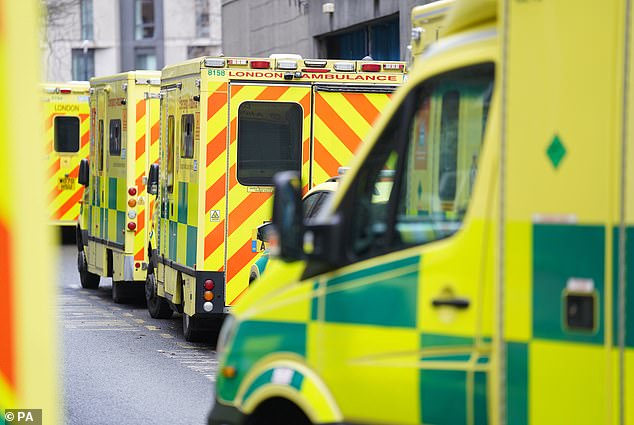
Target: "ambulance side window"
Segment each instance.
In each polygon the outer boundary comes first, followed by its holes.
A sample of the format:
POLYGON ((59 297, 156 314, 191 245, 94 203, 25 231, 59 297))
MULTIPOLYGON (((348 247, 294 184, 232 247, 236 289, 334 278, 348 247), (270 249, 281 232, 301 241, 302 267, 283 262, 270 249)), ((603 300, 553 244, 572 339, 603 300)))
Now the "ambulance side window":
POLYGON ((175 159, 174 144, 174 139, 175 127, 174 129, 175 120, 173 115, 168 115, 167 136, 167 151, 166 155, 167 171, 167 179, 166 183, 168 192, 172 193, 174 184, 174 163, 175 159))
POLYGON ((98 160, 99 168, 98 166, 99 171, 103 171, 103 157, 104 135, 104 122, 101 118, 99 121, 98 136, 98 141, 97 143, 98 145, 96 149, 96 153, 98 160))
POLYGON ((194 114, 184 114, 181 119, 181 158, 194 158, 194 114))
POLYGON ((461 228, 472 197, 485 130, 494 80, 494 68, 492 64, 481 64, 446 73, 434 78, 428 83, 409 128, 408 152, 400 189, 400 199, 397 207, 394 227, 396 244, 403 245, 422 244, 449 237, 461 228), (425 141, 421 141, 428 147, 426 162, 417 161, 416 146, 421 143, 420 134, 416 129, 424 126, 425 141), (429 120, 430 116, 438 118, 429 120))
POLYGON ((80 123, 78 117, 73 117, 57 116, 54 120, 55 131, 54 134, 54 148, 56 152, 63 153, 74 153, 79 151, 79 141, 80 123))
POLYGON ((121 119, 114 119, 110 120, 109 127, 109 147, 110 155, 115 156, 121 156, 121 119))
POLYGON ((247 186, 259 185, 264 186, 272 186, 272 179, 275 172, 290 170, 301 172, 301 155, 303 116, 301 104, 288 102, 270 102, 253 101, 242 103, 238 109, 237 149, 237 178, 240 184, 247 186))
POLYGON ((451 236, 461 227, 470 202, 476 176, 494 80, 494 66, 488 63, 468 67, 436 76, 412 90, 383 132, 356 176, 349 202, 353 211, 346 211, 352 233, 351 255, 353 259, 372 256, 409 246, 428 243, 451 236))

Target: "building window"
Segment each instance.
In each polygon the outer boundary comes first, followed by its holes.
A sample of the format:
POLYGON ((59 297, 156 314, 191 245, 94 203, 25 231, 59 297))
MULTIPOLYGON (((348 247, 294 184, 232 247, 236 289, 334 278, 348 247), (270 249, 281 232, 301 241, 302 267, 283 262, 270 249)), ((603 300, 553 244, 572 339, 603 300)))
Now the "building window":
POLYGON ((55 129, 54 134, 54 148, 56 152, 65 153, 73 153, 79 151, 79 132, 80 128, 79 118, 67 116, 57 116, 54 120, 54 125, 55 129))
POLYGON ((139 48, 135 50, 135 69, 142 70, 157 70, 157 59, 155 49, 151 48, 139 48))
POLYGON ((273 175, 280 171, 292 170, 300 172, 301 168, 301 152, 303 113, 300 105, 296 103, 278 102, 258 102, 243 102, 238 109, 237 150, 237 179, 242 185, 249 186, 259 185, 266 186, 273 184, 273 175))
POLYGON ((151 39, 154 37, 155 21, 154 4, 153 0, 135 0, 135 40, 151 39))
POLYGON ((93 31, 93 0, 81 0, 80 6, 81 12, 81 36, 82 40, 93 40, 94 36, 93 31))
POLYGON ((209 27, 210 17, 209 0, 195 0, 196 24, 196 37, 201 38, 210 38, 210 25, 209 27))
POLYGON ((72 79, 78 81, 86 81, 95 75, 95 70, 94 49, 72 49, 72 79))
POLYGON ((398 16, 394 16, 384 20, 378 21, 350 31, 341 32, 336 34, 327 36, 321 39, 322 48, 321 57, 330 57, 353 60, 359 60, 369 54, 374 60, 400 60, 398 16))

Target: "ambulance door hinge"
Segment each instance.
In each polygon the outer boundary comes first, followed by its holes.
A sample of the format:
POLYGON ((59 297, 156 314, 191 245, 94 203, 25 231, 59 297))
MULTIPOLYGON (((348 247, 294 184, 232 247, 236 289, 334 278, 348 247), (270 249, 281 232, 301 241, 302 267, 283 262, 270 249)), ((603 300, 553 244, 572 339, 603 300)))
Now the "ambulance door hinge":
POLYGON ((162 93, 156 93, 144 92, 144 99, 161 99, 162 95, 162 93))
POLYGON ((196 79, 195 82, 195 86, 198 88, 202 87, 201 86, 201 81, 200 79, 196 79))

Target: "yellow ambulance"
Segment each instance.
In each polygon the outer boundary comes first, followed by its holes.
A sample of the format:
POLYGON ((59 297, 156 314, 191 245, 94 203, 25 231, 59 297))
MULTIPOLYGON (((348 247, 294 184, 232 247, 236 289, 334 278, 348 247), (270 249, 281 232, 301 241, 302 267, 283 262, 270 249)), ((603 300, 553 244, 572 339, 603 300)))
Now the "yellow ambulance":
POLYGON ((53 245, 46 198, 48 191, 46 170, 40 162, 44 133, 38 118, 33 124, 33 117, 40 117, 41 91, 38 85, 40 66, 38 17, 40 2, 36 0, 0 2, 0 62, 0 93, 0 180, 4 183, 0 193, 0 424, 31 423, 57 424, 61 422, 58 391, 56 336, 58 324, 55 315, 57 282, 53 267, 53 245))
POLYGON ((47 194, 49 205, 48 210, 51 223, 64 226, 75 226, 79 217, 80 203, 83 193, 83 187, 77 182, 80 160, 88 157, 89 149, 90 112, 89 101, 89 82, 69 82, 67 83, 42 83, 42 101, 44 116, 44 129, 45 133, 43 154, 46 159, 45 168, 47 175, 47 194))
POLYGON ((455 0, 438 0, 424 5, 416 6, 412 9, 411 16, 411 40, 408 48, 409 52, 409 64, 412 65, 429 46, 432 43, 439 39, 444 33, 444 24, 446 15, 455 0))
POLYGON ((444 36, 427 50, 360 150, 326 214, 312 222, 301 222, 300 179, 295 172, 277 176, 273 216, 281 261, 277 261, 232 310, 219 337, 220 364, 210 424, 265 423, 322 424, 634 424, 634 117, 633 16, 630 1, 457 1, 448 15, 444 36), (376 196, 382 170, 394 170, 389 197, 376 196))
POLYGON ((124 302, 137 297, 143 299, 145 279, 149 255, 147 250, 151 217, 153 213, 153 197, 148 197, 146 188, 147 180, 146 174, 151 164, 158 162, 160 124, 159 126, 160 107, 159 103, 160 71, 132 71, 119 74, 91 79, 90 97, 91 119, 90 163, 84 161, 80 170, 80 182, 86 186, 86 193, 82 207, 82 218, 78 226, 78 266, 82 287, 96 289, 102 277, 112 277, 112 297, 115 302, 124 302))
POLYGON ((339 166, 349 161, 380 111, 389 102, 391 94, 403 81, 406 70, 403 61, 337 61, 285 55, 267 58, 205 57, 165 67, 161 75, 161 159, 160 178, 150 183, 158 185, 156 243, 151 246, 152 260, 148 273, 146 295, 151 317, 170 317, 173 309, 182 313, 185 339, 195 339, 208 330, 218 329, 218 321, 248 288, 250 267, 259 251, 252 231, 271 218, 272 176, 277 171, 291 169, 301 172, 303 192, 336 174, 339 166))

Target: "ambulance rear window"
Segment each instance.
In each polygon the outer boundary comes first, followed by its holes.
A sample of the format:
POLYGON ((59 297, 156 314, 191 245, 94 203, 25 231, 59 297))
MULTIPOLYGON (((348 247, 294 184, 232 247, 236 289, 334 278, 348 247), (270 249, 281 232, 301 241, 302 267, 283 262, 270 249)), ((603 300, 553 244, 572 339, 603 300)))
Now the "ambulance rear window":
POLYGON ((121 155, 121 119, 115 119, 110 121, 109 128, 110 129, 109 136, 109 147, 110 155, 117 156, 121 155))
POLYGON ((65 153, 73 153, 79 151, 79 143, 80 137, 79 133, 80 129, 79 117, 56 116, 54 120, 55 131, 54 140, 54 148, 56 152, 65 153))
POLYGON ((281 102, 254 102, 243 102, 238 109, 237 154, 238 158, 237 167, 237 179, 242 185, 251 186, 271 186, 274 173, 281 171, 290 170, 301 171, 301 152, 303 115, 301 106, 297 103, 281 102))

